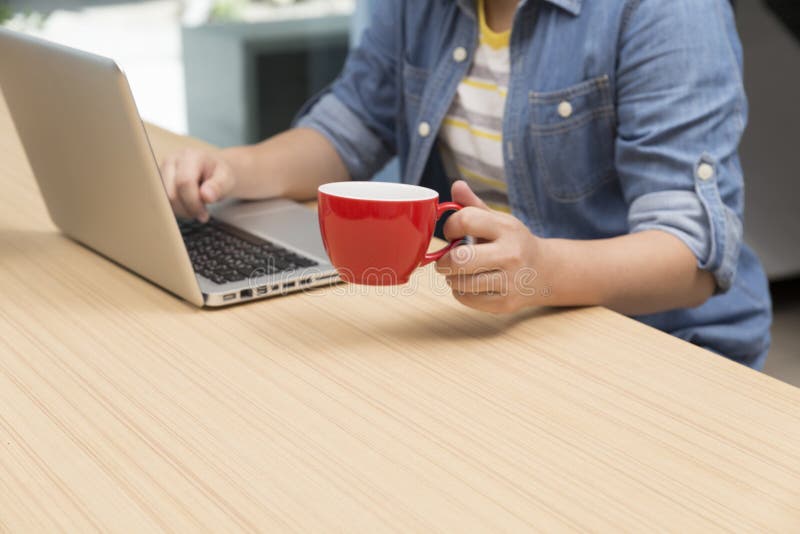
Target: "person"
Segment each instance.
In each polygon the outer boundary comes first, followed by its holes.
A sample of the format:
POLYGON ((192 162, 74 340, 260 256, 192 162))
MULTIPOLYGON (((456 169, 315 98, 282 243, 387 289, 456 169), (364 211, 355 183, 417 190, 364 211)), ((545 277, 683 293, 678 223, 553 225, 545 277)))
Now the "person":
POLYGON ((461 303, 486 312, 509 313, 529 307, 602 305, 756 369, 763 365, 770 343, 771 304, 766 277, 754 252, 742 243, 743 179, 737 152, 748 114, 742 79, 742 53, 729 0, 380 0, 358 47, 352 51, 338 80, 304 107, 294 128, 256 145, 209 152, 185 151, 169 156, 161 166, 166 188, 176 214, 208 220, 206 205, 230 196, 247 199, 280 196, 311 199, 322 182, 369 179, 391 158, 398 155, 403 182, 431 186, 466 207, 446 220, 444 235, 451 240, 472 235, 472 243, 454 249, 436 264, 461 303))

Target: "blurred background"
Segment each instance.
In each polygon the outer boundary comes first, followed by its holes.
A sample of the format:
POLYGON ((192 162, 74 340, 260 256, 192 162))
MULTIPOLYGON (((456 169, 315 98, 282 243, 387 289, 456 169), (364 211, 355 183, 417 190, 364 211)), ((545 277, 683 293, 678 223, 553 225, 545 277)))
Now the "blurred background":
MULTIPOLYGON (((114 58, 127 74, 143 119, 171 130, 192 135, 221 146, 255 142, 288 127, 301 105, 335 78, 368 19, 370 5, 378 0, 0 0, 0 25, 114 58)), ((760 255, 770 276, 775 304, 774 345, 765 371, 800 387, 800 198, 800 167, 793 156, 800 148, 800 0, 735 0, 737 19, 745 51, 745 83, 750 101, 750 122, 741 150, 747 188, 746 239, 760 255)), ((395 166, 390 165, 378 178, 386 180, 397 179, 395 166)))

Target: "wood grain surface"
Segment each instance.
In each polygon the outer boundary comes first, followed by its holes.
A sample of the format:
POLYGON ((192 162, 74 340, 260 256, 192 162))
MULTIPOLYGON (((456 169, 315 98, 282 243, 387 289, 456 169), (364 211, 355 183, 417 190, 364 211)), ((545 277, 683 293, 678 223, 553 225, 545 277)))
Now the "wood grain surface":
MULTIPOLYGON (((63 237, 50 222, 4 105, 0 105, 0 532, 285 531, 677 531, 800 532, 800 391, 604 309, 536 310, 510 317, 486 315, 458 306, 432 269, 421 269, 408 287, 372 289, 341 285, 216 311, 198 310, 63 237)), ((158 154, 192 142, 151 127, 150 135, 158 154)))

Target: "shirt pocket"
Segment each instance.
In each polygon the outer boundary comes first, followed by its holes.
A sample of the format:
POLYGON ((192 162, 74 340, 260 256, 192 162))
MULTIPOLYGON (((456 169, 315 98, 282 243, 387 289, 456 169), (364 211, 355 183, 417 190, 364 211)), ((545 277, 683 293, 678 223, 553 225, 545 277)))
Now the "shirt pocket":
POLYGON ((608 75, 603 75, 559 91, 549 92, 529 92, 531 118, 529 129, 536 163, 547 192, 553 199, 564 202, 577 201, 597 190, 601 186, 614 178, 615 113, 608 75))

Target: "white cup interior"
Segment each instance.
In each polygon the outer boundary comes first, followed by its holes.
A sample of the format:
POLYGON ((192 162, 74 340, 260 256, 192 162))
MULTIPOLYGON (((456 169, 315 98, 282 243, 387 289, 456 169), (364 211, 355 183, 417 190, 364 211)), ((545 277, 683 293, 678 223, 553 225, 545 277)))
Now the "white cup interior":
POLYGON ((348 182, 337 182, 325 184, 319 187, 320 192, 328 195, 345 198, 364 200, 387 201, 416 201, 438 199, 438 194, 435 190, 415 185, 380 182, 350 181, 348 182))

